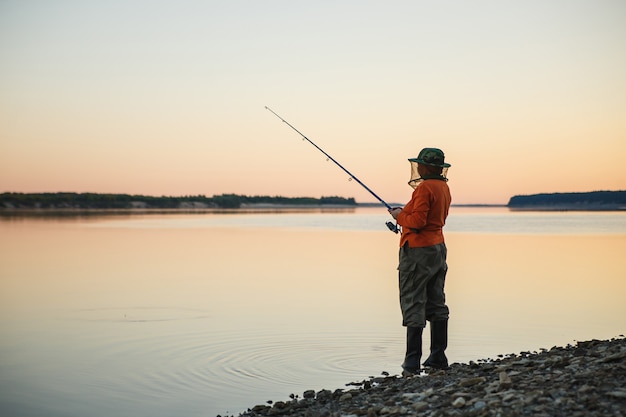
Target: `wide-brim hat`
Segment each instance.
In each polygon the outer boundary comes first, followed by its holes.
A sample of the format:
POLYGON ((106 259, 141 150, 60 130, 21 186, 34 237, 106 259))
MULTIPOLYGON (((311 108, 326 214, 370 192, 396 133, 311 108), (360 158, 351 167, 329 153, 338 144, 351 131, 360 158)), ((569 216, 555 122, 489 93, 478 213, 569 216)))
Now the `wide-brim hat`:
POLYGON ((420 152, 416 158, 409 158, 408 160, 411 162, 415 162, 420 164, 434 166, 443 168, 447 168, 451 166, 449 163, 444 162, 445 157, 443 151, 437 148, 423 148, 420 152))

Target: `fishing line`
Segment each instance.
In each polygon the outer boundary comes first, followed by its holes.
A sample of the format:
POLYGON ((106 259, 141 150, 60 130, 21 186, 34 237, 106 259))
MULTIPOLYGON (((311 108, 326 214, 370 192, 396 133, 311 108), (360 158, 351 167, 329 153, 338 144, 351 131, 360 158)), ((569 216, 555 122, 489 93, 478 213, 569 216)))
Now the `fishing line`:
MULTIPOLYGON (((381 198, 360 180, 326 152, 312 141, 305 135, 288 122, 267 106, 264 107, 272 113, 296 132, 305 140, 307 141, 327 157, 327 161, 331 161, 334 163, 346 173, 350 176, 349 180, 353 179, 366 190, 389 210, 392 210, 392 207, 381 198)), ((399 229, 397 225, 389 221, 390 222, 386 222, 386 226, 394 233, 398 233, 399 229)))

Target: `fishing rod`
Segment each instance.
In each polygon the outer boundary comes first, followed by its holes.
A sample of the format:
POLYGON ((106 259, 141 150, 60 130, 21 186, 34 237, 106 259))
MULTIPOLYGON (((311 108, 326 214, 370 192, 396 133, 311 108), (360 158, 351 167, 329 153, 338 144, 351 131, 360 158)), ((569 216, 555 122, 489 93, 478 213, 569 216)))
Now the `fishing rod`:
MULTIPOLYGON (((354 180, 366 190, 389 210, 392 210, 392 207, 381 198, 360 180, 337 161, 331 156, 302 133, 292 125, 267 106, 264 107, 272 113, 277 117, 284 123, 299 134, 303 139, 307 141, 327 157, 331 161, 334 163, 346 173, 350 176, 350 180, 354 179, 354 180)), ((385 223, 391 232, 397 233, 400 231, 397 225, 389 221, 385 223)))

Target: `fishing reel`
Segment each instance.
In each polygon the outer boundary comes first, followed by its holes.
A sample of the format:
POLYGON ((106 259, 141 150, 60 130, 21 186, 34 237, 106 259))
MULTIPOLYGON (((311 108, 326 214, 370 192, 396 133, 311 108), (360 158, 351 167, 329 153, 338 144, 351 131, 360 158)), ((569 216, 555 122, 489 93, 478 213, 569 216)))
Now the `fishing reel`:
POLYGON ((387 223, 386 221, 386 226, 387 226, 389 230, 397 234, 398 233, 400 232, 400 228, 397 224, 390 221, 388 221, 387 223))

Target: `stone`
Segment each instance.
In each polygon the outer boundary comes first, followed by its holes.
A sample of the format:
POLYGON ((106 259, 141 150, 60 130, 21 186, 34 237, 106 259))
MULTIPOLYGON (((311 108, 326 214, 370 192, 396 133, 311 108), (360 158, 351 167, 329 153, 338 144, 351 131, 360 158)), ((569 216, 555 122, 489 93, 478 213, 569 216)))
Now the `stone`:
POLYGON ((414 411, 419 412, 423 411, 429 408, 429 403, 424 401, 419 401, 411 405, 414 411))
POLYGON ((476 410, 481 410, 487 407, 487 403, 481 400, 479 400, 474 403, 472 407, 476 410))
POLYGON ((611 396, 615 398, 626 398, 626 390, 617 390, 615 391, 609 392, 608 395, 611 396))
POLYGON ((511 387, 512 385, 512 381, 508 374, 503 371, 499 373, 499 388, 503 389, 507 389, 511 387))
POLYGON ((346 393, 342 395, 341 396, 339 399, 341 402, 350 400, 353 397, 351 393, 346 393))
POLYGON ((508 402, 518 397, 517 393, 513 392, 507 392, 502 399, 504 402, 508 402))
POLYGON ((324 389, 320 391, 319 391, 316 396, 317 398, 318 399, 322 401, 332 398, 332 392, 329 390, 324 389))
POLYGON ((274 408, 281 409, 285 408, 286 404, 286 403, 282 401, 278 401, 274 403, 274 408))
POLYGON ((274 407, 262 405, 241 413, 239 417, 279 416, 302 417, 387 417, 443 417, 470 416, 474 417, 501 416, 519 417, 530 415, 538 417, 551 416, 586 417, 625 416, 626 382, 626 338, 621 336, 610 340, 584 342, 535 352, 527 351, 520 354, 499 355, 497 359, 478 360, 469 364, 454 363, 442 374, 421 375, 410 379, 392 375, 371 378, 366 382, 349 384, 361 388, 349 390, 321 390, 315 396, 312 390, 305 391, 301 400, 297 401, 297 396, 291 396, 291 401, 274 403, 274 407))
POLYGON ((466 400, 462 397, 458 397, 457 399, 452 402, 452 406, 456 408, 461 408, 465 406, 466 402, 466 400))
POLYGON ((474 377, 470 378, 467 378, 463 379, 459 382, 459 386, 463 387, 467 387, 486 382, 486 378, 484 377, 474 377))
POLYGON ((270 407, 265 405, 257 405, 252 408, 252 409, 253 412, 257 413, 266 411, 270 409, 270 407))
POLYGON ((614 354, 603 358, 603 362, 612 362, 620 360, 626 358, 626 350, 614 354))

